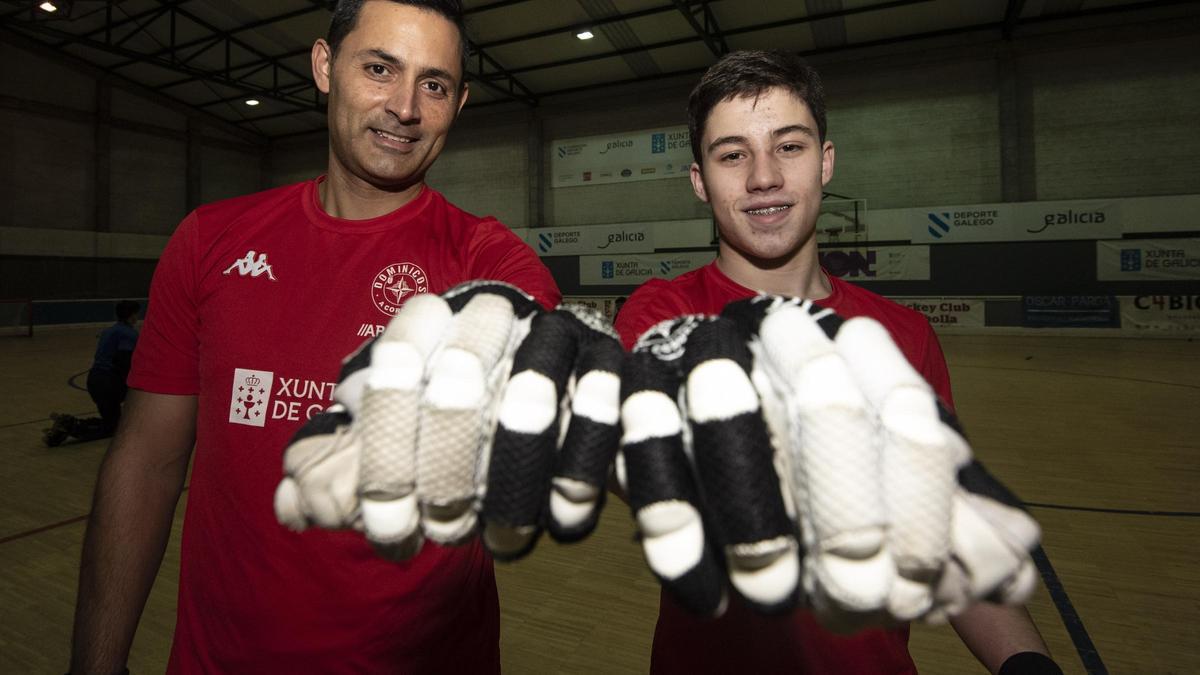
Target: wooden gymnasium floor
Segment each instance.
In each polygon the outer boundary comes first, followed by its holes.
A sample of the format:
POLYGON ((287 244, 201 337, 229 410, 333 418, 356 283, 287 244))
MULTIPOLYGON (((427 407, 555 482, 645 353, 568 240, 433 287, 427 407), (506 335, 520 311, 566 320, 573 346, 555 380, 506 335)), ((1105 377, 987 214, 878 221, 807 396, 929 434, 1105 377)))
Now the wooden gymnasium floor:
MULTIPOLYGON (((1065 613, 1084 652, 1095 673, 1200 673, 1200 495, 1200 341, 1091 338, 946 336, 944 340, 960 412, 972 433, 977 453, 1028 502, 1044 528, 1046 549, 1063 596, 1055 602, 1043 586, 1032 601, 1031 612, 1067 673, 1088 672, 1062 617, 1065 613)), ((33 338, 0 338, 0 382, 6 395, 0 411, 0 673, 60 673, 66 669, 79 551, 95 473, 105 447, 104 441, 46 449, 39 438, 50 411, 89 412, 87 393, 68 387, 68 378, 87 367, 97 328, 44 331, 33 338)), ((570 550, 544 542, 531 558, 514 565, 497 565, 503 608, 502 651, 507 673, 645 673, 658 593, 633 543, 626 509, 609 507, 598 534, 570 550)), ((174 618, 179 537, 176 531, 137 637, 129 665, 136 674, 163 671, 174 618)), ((915 627, 911 648, 924 674, 983 673, 947 627, 915 627)))

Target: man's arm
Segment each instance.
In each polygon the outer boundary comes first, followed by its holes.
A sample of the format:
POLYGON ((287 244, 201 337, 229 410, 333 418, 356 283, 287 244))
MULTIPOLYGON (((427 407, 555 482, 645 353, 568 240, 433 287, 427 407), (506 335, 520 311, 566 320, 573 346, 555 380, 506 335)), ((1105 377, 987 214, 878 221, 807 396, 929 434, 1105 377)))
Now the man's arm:
POLYGON ((1026 609, 1020 606, 1008 606, 989 603, 977 603, 949 621, 963 642, 979 661, 993 674, 997 673, 1008 658, 1018 653, 1034 652, 1049 656, 1049 651, 1026 609))
POLYGON ((131 389, 118 431, 102 463, 84 541, 72 645, 71 672, 105 675, 120 672, 125 666, 137 624, 158 571, 168 541, 176 507, 183 486, 195 436, 196 397, 156 394, 131 389))

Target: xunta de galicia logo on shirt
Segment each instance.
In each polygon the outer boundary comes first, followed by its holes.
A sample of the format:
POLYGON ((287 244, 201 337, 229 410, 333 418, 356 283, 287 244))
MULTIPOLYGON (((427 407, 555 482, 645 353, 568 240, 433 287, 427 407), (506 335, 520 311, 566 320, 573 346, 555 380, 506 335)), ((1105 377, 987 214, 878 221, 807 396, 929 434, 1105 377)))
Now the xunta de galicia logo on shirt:
POLYGON ((404 262, 388 265, 373 277, 370 290, 373 304, 382 313, 390 317, 395 315, 403 304, 412 296, 428 292, 428 279, 424 270, 416 264, 404 262))
POLYGON ((289 376, 262 369, 234 368, 228 421, 233 424, 265 428, 269 420, 295 422, 308 420, 329 406, 336 383, 289 376))

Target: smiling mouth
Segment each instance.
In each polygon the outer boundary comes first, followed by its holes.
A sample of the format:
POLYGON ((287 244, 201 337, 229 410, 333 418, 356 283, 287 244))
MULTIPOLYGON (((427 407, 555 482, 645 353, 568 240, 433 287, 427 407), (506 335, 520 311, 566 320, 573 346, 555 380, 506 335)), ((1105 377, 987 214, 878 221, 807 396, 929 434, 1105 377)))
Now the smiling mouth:
POLYGON ((371 131, 381 138, 394 142, 403 143, 414 143, 418 140, 416 138, 399 136, 377 129, 372 128, 371 131))
POLYGON ((749 209, 744 212, 753 215, 760 216, 771 215, 785 211, 791 208, 791 205, 781 205, 779 206, 774 206, 756 209, 749 209))

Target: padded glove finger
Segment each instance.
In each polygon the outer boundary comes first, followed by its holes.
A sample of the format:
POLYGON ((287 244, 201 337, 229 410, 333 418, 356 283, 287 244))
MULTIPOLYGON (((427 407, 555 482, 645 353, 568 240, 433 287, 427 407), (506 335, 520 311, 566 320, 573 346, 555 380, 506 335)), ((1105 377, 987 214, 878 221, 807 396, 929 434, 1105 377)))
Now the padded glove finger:
POLYGON ((284 478, 276 489, 274 507, 278 521, 294 531, 302 531, 312 524, 323 528, 336 529, 354 526, 359 517, 356 494, 360 447, 350 429, 351 417, 343 406, 336 404, 325 411, 313 416, 297 433, 285 451, 284 478))
POLYGON ((624 351, 616 335, 598 313, 578 306, 573 311, 579 321, 580 348, 575 370, 574 392, 570 398, 570 422, 557 457, 549 504, 549 532, 559 542, 579 541, 594 530, 604 505, 608 478, 620 439, 620 372, 624 351))
POLYGON ((361 396, 361 410, 356 427, 362 442, 362 465, 358 488, 366 534, 379 553, 389 559, 405 559, 416 553, 421 544, 420 518, 416 490, 416 462, 418 419, 425 364, 451 320, 452 312, 444 299, 433 295, 418 295, 407 302, 383 333, 369 348, 370 365, 361 396))
POLYGON ((505 388, 492 450, 484 509, 485 524, 484 541, 498 559, 518 558, 531 550, 540 533, 549 501, 551 532, 564 541, 575 541, 587 535, 595 526, 609 467, 618 442, 619 368, 622 352, 615 336, 598 314, 583 307, 568 305, 534 319, 529 333, 513 357, 513 374, 505 388), (551 490, 551 475, 559 468, 551 490), (574 384, 574 396, 567 395, 574 384))
POLYGON ((550 481, 559 434, 560 402, 564 397, 576 358, 578 341, 574 318, 568 312, 557 311, 534 318, 528 336, 513 356, 513 374, 507 383, 501 405, 489 466, 487 493, 483 505, 486 522, 484 540, 493 554, 502 559, 514 559, 531 550, 541 532, 543 510, 548 498, 550 481))
POLYGON ((630 506, 640 533, 643 550, 652 572, 685 608, 698 614, 717 615, 723 613, 727 602, 724 573, 713 548, 707 542, 702 516, 703 506, 683 440, 686 429, 678 401, 682 379, 676 362, 689 333, 700 321, 696 317, 689 317, 657 325, 640 338, 634 352, 627 356, 621 370, 621 420, 623 429, 616 470, 628 495, 630 506))
POLYGON ((818 611, 839 629, 855 628, 862 619, 871 619, 885 606, 895 575, 895 567, 887 548, 887 518, 880 481, 880 448, 873 414, 848 368, 817 318, 834 327, 840 322, 834 314, 809 303, 780 303, 772 307, 759 326, 762 365, 787 402, 793 485, 796 491, 797 509, 807 548, 805 563, 805 589, 818 611))
POLYGON ((284 477, 277 489, 274 501, 277 519, 287 527, 299 531, 312 524, 331 529, 349 527, 362 528, 362 522, 356 493, 360 470, 360 440, 351 425, 355 415, 361 408, 362 394, 369 371, 372 340, 368 340, 344 359, 333 395, 334 404, 325 411, 314 416, 298 431, 284 451, 284 477))
POLYGON ((481 450, 490 434, 489 403, 507 372, 497 372, 506 366, 502 359, 512 337, 515 322, 514 309, 508 297, 475 289, 452 319, 442 349, 431 358, 428 374, 429 378, 421 402, 417 451, 417 486, 425 535, 442 544, 459 543, 474 533, 477 524, 476 503, 482 467, 481 450))
POLYGON ((890 517, 889 548, 899 573, 887 606, 891 615, 902 621, 913 620, 933 608, 933 586, 948 561, 950 546, 951 503, 956 484, 957 465, 951 446, 952 440, 939 418, 935 394, 895 345, 884 327, 872 319, 860 317, 845 321, 836 335, 835 344, 879 417, 883 460, 883 492, 890 517))
POLYGON ((954 495, 950 567, 938 587, 939 601, 956 609, 982 598, 992 601, 1012 604, 1024 602, 1033 593, 1038 576, 1029 554, 1039 545, 1040 529, 1015 496, 976 460, 972 459, 966 441, 958 432, 957 422, 949 412, 942 409, 960 466, 957 479, 959 486, 954 495))
POLYGON ((682 363, 686 378, 685 390, 695 464, 710 515, 710 535, 724 553, 731 585, 753 606, 766 611, 787 610, 796 604, 800 575, 800 558, 794 526, 789 518, 774 465, 774 452, 751 377, 751 352, 731 320, 720 318, 701 322, 689 336, 682 363))

